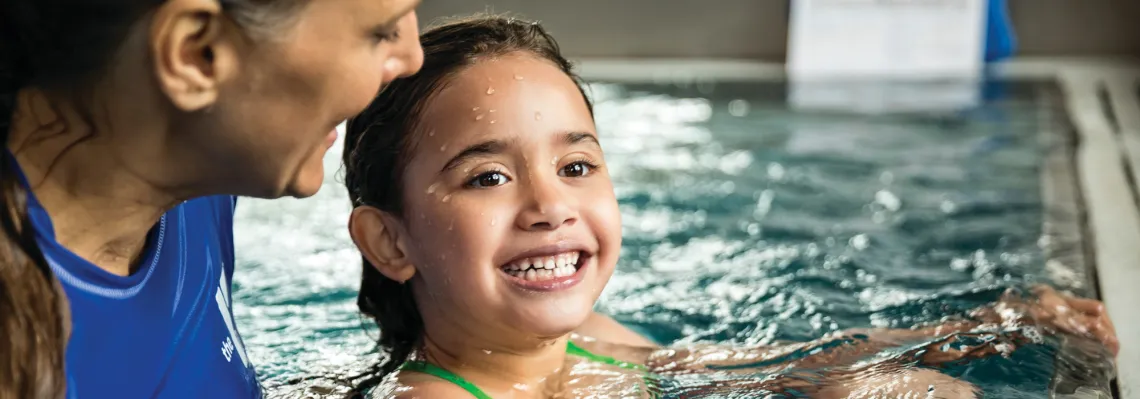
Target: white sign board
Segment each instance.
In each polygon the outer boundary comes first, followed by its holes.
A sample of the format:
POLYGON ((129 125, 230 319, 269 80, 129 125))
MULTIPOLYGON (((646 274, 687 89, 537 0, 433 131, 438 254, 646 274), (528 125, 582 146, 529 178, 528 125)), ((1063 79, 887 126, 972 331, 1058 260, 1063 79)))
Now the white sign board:
POLYGON ((792 0, 787 68, 790 77, 797 79, 871 78, 896 80, 959 79, 977 78, 982 72, 983 64, 986 0, 792 0))

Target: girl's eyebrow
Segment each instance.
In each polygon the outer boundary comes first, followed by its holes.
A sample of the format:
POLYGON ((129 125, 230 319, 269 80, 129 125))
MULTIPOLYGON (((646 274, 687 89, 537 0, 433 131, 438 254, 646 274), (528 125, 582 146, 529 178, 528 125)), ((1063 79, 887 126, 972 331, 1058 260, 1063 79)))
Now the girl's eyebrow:
POLYGON ((457 167, 468 159, 481 157, 503 153, 507 147, 506 142, 499 140, 489 140, 483 142, 477 143, 467 147, 462 151, 447 162, 441 171, 442 174, 457 167))
POLYGON ((578 144, 584 142, 591 142, 600 148, 600 144, 594 134, 586 132, 568 132, 561 135, 563 140, 566 145, 571 145, 578 144))
MULTIPOLYGON (((508 146, 507 142, 502 140, 487 140, 469 146, 450 159, 441 170, 440 173, 444 173, 456 168, 461 164, 470 159, 500 154, 504 152, 508 146)), ((600 144, 594 134, 586 132, 569 132, 561 134, 562 141, 567 145, 572 145, 585 142, 590 143, 600 148, 600 144)))

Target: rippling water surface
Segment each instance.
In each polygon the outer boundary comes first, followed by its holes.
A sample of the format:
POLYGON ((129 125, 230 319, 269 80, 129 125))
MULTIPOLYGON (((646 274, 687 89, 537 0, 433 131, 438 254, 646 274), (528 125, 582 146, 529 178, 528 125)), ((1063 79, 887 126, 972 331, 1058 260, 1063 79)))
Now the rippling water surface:
MULTIPOLYGON (((808 340, 848 328, 907 327, 956 315, 996 299, 1003 289, 1042 281, 1086 296, 1092 293, 1076 250, 1065 244, 1066 237, 1043 234, 1044 214, 1071 221, 1076 215, 1067 208, 1046 209, 1042 197, 1041 165, 1045 155, 1064 148, 1066 123, 1049 88, 1030 83, 991 86, 984 106, 957 113, 879 116, 793 111, 786 104, 783 84, 721 82, 686 85, 592 85, 598 123, 623 214, 624 250, 617 270, 597 308, 664 344, 718 343, 750 346, 808 340), (1071 252, 1046 256, 1047 248, 1071 252)), ((344 228, 350 206, 337 175, 340 144, 325 157, 329 181, 317 197, 306 200, 241 200, 236 231, 238 267, 234 283, 235 311, 249 350, 266 385, 284 393, 306 376, 352 372, 379 358, 371 347, 378 332, 357 314, 354 302, 360 262, 344 228)), ((1094 348, 1057 337, 1045 337, 1009 353, 945 365, 944 373, 979 386, 988 398, 1046 398, 1051 390, 1093 397, 1104 389, 1103 356, 1094 348)), ((665 392, 679 396, 715 381, 756 381, 763 376, 734 374, 677 377, 665 392)), ((902 346, 866 356, 869 362, 913 363, 913 348, 902 346)), ((741 392, 726 397, 765 397, 741 392)))

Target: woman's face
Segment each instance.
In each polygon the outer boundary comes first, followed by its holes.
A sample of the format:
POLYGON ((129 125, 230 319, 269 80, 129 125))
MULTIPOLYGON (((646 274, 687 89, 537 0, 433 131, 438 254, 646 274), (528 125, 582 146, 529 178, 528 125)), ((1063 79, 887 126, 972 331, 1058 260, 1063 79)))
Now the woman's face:
POLYGON ((225 176, 227 193, 267 197, 287 195, 305 197, 316 193, 323 180, 323 156, 336 139, 335 127, 365 108, 385 83, 418 71, 423 59, 414 9, 419 0, 308 0, 298 13, 267 37, 256 37, 239 60, 239 74, 220 85, 217 103, 201 116, 208 121, 182 127, 205 151, 204 157, 216 164, 210 175, 225 176))
POLYGON ((410 260, 417 270, 412 282, 418 305, 429 330, 481 335, 482 339, 516 345, 534 341, 519 338, 548 339, 566 334, 584 322, 614 269, 620 250, 620 214, 590 111, 572 79, 548 61, 520 53, 480 61, 454 75, 426 107, 404 178, 404 221, 410 260))

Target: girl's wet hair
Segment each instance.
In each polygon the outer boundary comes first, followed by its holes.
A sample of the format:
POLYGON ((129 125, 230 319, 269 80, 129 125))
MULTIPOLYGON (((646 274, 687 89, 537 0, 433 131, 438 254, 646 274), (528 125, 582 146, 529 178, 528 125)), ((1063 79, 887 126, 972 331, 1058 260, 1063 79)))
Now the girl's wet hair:
MULTIPOLYGON (((420 122, 424 109, 431 99, 457 73, 480 60, 517 53, 523 53, 550 62, 577 82, 584 100, 593 112, 580 80, 573 72, 572 64, 562 55, 554 38, 536 23, 502 16, 479 15, 450 21, 426 31, 420 36, 425 55, 422 70, 414 76, 396 80, 384 89, 365 111, 348 122, 344 153, 347 187, 353 206, 372 206, 397 217, 404 217, 403 175, 421 130, 420 122)), ((384 276, 365 259, 360 290, 357 303, 361 312, 373 318, 380 327, 381 336, 378 344, 389 352, 389 358, 380 368, 380 375, 361 385, 375 384, 379 378, 389 374, 405 362, 419 343, 423 333, 423 323, 413 298, 410 285, 397 282, 384 276)))
MULTIPOLYGON (((102 76, 131 29, 145 16, 163 4, 165 0, 2 0, 0 4, 0 140, 7 146, 19 91, 32 87, 60 95, 89 108, 89 92, 102 76)), ((64 356, 70 321, 65 297, 36 241, 24 202, 26 192, 21 188, 15 163, 5 148, 0 164, 0 338, 0 398, 62 397, 65 389, 64 356)), ((219 0, 224 12, 255 39, 272 35, 309 0, 219 0)))

